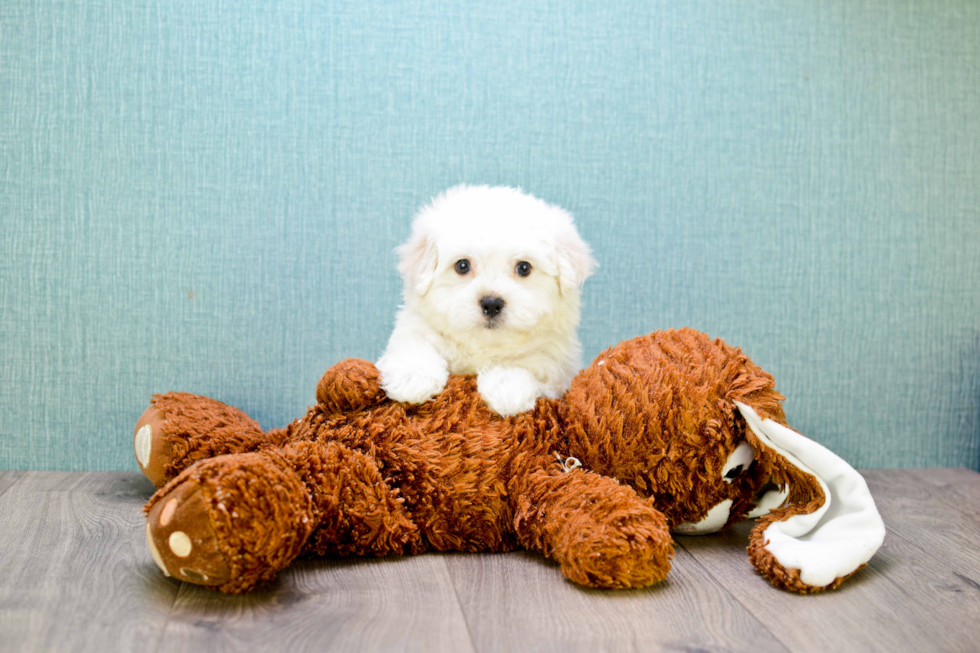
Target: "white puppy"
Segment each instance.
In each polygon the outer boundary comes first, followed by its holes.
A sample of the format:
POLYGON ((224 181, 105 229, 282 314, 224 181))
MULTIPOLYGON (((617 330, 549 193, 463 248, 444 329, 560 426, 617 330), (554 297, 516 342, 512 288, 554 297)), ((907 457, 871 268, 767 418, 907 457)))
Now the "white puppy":
POLYGON ((390 398, 418 405, 442 391, 449 374, 477 374, 479 392, 490 408, 504 417, 531 409, 539 396, 560 397, 580 368, 581 347, 576 334, 580 313, 580 288, 596 265, 589 248, 577 232, 569 213, 513 188, 461 186, 451 188, 421 209, 414 219, 410 240, 398 249, 399 270, 405 282, 404 297, 387 349, 377 364, 384 390, 390 398))

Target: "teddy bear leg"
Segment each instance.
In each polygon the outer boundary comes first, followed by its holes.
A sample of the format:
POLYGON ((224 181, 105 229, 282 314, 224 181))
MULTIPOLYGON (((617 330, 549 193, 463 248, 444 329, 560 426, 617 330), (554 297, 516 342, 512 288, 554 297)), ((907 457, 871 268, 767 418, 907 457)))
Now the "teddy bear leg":
POLYGON ((385 483, 373 457, 336 443, 297 442, 280 449, 272 447, 261 452, 220 456, 190 467, 156 493, 147 505, 147 541, 153 557, 164 573, 190 583, 212 586, 227 593, 242 593, 273 577, 303 551, 318 554, 357 555, 414 552, 421 550, 421 536, 404 509, 402 500, 385 483))
POLYGON ((225 455, 206 460, 185 470, 154 495, 147 505, 146 537, 153 559, 165 574, 189 583, 210 586, 227 593, 244 592, 273 577, 300 553, 315 523, 310 496, 302 480, 277 457, 263 452, 225 455))
POLYGON ((669 571, 673 548, 672 539, 663 515, 629 488, 611 478, 578 469, 565 473, 559 467, 557 471, 543 469, 526 477, 524 486, 516 497, 515 526, 519 540, 526 548, 539 551, 559 562, 563 575, 580 585, 603 588, 631 588, 648 586, 663 580, 669 571))
POLYGON ((336 442, 293 442, 282 449, 282 456, 309 488, 317 527, 308 541, 306 551, 316 555, 383 555, 421 552, 423 546, 421 535, 404 506, 404 499, 385 481, 379 462, 372 456, 336 442))
POLYGON ((136 423, 134 430, 134 448, 138 464, 145 475, 158 489, 196 461, 225 454, 249 452, 279 439, 280 431, 263 432, 257 423, 240 410, 215 400, 186 393, 168 393, 154 396, 150 405, 136 423))

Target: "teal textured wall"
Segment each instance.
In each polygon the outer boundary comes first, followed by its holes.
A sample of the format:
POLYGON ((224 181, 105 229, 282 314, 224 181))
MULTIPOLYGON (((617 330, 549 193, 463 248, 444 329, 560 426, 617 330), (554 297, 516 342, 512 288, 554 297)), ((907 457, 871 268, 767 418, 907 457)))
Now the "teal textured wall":
POLYGON ((692 325, 740 346, 776 376, 792 425, 861 466, 979 465, 980 461, 980 3, 972 1, 750 0, 735 2, 241 2, 117 0, 10 1, 0 4, 0 467, 40 469, 134 469, 130 429, 152 393, 175 389, 207 394, 249 410, 265 426, 280 426, 306 409, 321 371, 344 356, 377 358, 391 329, 400 289, 391 249, 406 237, 413 210, 433 194, 458 182, 518 185, 573 212, 602 266, 586 287, 582 339, 589 359, 610 344, 655 329, 692 325))

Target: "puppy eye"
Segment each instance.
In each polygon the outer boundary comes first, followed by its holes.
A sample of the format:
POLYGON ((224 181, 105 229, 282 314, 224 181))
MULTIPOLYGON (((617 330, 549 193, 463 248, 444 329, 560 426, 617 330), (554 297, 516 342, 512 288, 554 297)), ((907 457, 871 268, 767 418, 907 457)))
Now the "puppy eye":
POLYGON ((468 259, 459 259, 455 264, 455 270, 458 274, 463 275, 467 275, 471 268, 471 265, 468 259))
POLYGON ((526 277, 532 272, 532 267, 530 263, 526 261, 521 261, 516 264, 515 271, 517 275, 522 277, 526 277))

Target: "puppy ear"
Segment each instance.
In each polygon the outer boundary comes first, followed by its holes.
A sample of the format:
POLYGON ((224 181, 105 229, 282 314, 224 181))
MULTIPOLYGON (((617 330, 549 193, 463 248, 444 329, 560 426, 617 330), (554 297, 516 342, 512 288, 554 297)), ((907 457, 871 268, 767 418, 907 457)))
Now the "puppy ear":
POLYGON ((558 270, 558 282, 560 291, 564 294, 581 288, 587 278, 593 273, 598 264, 593 258, 589 247, 572 227, 559 234, 555 247, 556 266, 558 270))
POLYGON ((414 287, 414 291, 420 296, 425 295, 430 287, 435 276, 438 262, 438 251, 435 242, 423 233, 413 233, 408 242, 396 249, 399 259, 398 269, 403 279, 414 287))

